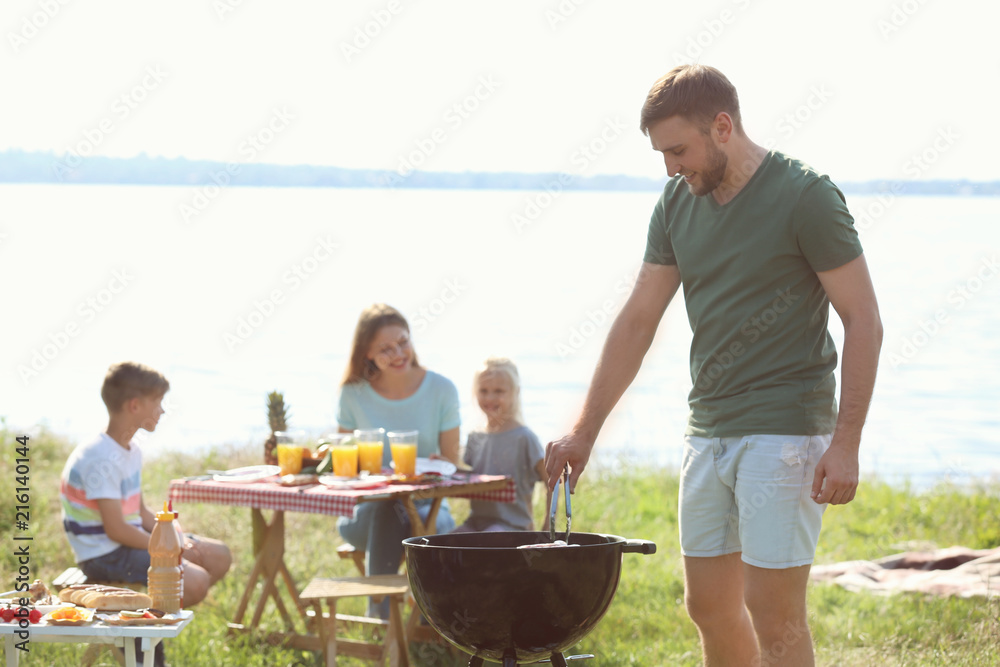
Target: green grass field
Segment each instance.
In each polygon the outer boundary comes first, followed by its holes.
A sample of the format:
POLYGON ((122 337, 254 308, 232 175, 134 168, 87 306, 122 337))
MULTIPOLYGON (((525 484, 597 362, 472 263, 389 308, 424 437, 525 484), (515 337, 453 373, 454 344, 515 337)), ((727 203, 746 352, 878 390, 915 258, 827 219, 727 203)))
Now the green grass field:
MULTIPOLYGON (((580 664, 600 665, 692 666, 701 664, 697 634, 684 609, 682 569, 677 540, 677 479, 674 473, 625 464, 614 470, 589 469, 574 495, 574 529, 585 532, 603 532, 655 541, 659 550, 652 557, 626 553, 621 583, 611 610, 572 653, 596 653, 598 659, 580 664)), ((983 666, 1000 664, 1000 599, 944 599, 905 594, 888 597, 846 592, 836 586, 812 585, 809 594, 810 620, 819 666, 983 666)), ((911 548, 959 545, 980 549, 1000 545, 1000 482, 965 488, 943 485, 922 493, 866 479, 853 504, 827 510, 816 563, 875 558, 911 548)), ((172 667, 223 666, 291 666, 320 664, 317 654, 275 647, 255 638, 229 636, 226 629, 252 565, 250 514, 247 509, 202 505, 178 506, 185 529, 224 540, 234 552, 234 569, 195 610, 196 618, 180 637, 167 643, 167 658, 172 667)), ((30 524, 27 533, 15 530, 15 432, 0 430, 0 473, 5 491, 0 497, 0 529, 6 548, 0 551, 1 587, 13 588, 16 566, 12 547, 14 533, 32 535, 32 576, 49 582, 74 560, 62 531, 58 503, 58 477, 71 445, 42 431, 30 439, 30 524)), ((353 576, 353 567, 334 554, 340 543, 332 517, 288 514, 286 561, 300 588, 313 576, 353 576)), ((259 462, 260 447, 251 451, 219 450, 203 457, 147 452, 143 487, 146 503, 153 508, 163 501, 171 478, 259 462)), ((78 665, 84 646, 32 643, 21 665, 78 665)), ((452 667, 467 663, 458 655, 435 645, 415 645, 410 654, 417 667, 452 667)), ((459 521, 468 510, 464 501, 450 502, 459 521)), ((363 613, 363 603, 358 599, 356 609, 344 604, 346 613, 363 613)), ((265 617, 265 623, 279 630, 277 614, 265 617)), ((98 665, 116 665, 107 651, 98 665)), ((343 665, 369 664, 344 659, 343 665)), ((538 503, 536 518, 545 511, 538 503)))

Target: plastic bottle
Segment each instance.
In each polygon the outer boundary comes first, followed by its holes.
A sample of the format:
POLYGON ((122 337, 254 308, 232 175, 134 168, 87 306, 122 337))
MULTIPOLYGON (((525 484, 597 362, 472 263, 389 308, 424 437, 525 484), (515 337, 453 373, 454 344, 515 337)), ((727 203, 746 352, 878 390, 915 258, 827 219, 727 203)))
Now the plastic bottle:
MULTIPOLYGON (((173 509, 172 500, 168 502, 168 511, 172 512, 174 518, 173 520, 173 524, 177 533, 179 541, 181 545, 181 555, 178 557, 183 571, 183 550, 186 543, 186 538, 179 522, 179 512, 173 509)), ((183 577, 182 575, 180 594, 182 601, 183 599, 183 577)))
POLYGON ((181 562, 182 546, 173 522, 174 514, 164 502, 163 512, 156 513, 156 521, 149 542, 150 565, 147 578, 148 590, 154 608, 170 613, 177 613, 181 608, 183 577, 183 566, 181 562))

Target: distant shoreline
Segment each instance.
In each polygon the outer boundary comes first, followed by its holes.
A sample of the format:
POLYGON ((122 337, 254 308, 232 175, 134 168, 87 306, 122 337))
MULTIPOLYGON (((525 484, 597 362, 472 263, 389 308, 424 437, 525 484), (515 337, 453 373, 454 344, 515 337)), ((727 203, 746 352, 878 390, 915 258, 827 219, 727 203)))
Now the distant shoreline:
MULTIPOLYGON (((668 180, 625 175, 586 175, 569 173, 466 172, 399 171, 304 165, 287 165, 201 161, 178 158, 150 157, 145 154, 131 158, 88 157, 16 150, 0 151, 0 183, 43 184, 68 184, 169 185, 195 187, 320 187, 333 188, 539 190, 554 193, 565 190, 582 191, 660 192, 668 180)), ((844 194, 901 196, 912 195, 963 196, 1000 196, 1000 181, 977 182, 966 180, 901 180, 878 179, 860 182, 837 182, 844 194)))

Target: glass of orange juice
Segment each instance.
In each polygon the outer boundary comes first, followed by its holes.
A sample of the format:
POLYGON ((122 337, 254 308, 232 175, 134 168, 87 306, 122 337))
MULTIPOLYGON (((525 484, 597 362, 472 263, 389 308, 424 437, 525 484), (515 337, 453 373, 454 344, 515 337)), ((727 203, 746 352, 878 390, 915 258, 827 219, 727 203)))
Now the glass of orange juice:
POLYGON ((410 431, 392 431, 387 434, 390 444, 392 457, 396 473, 400 475, 409 476, 415 475, 416 465, 418 430, 410 431))
POLYGON ((350 434, 338 434, 338 437, 334 438, 331 444, 331 450, 332 466, 334 475, 340 477, 356 477, 358 473, 359 450, 357 443, 350 434))
POLYGON ((354 437, 358 447, 358 464, 361 471, 365 471, 371 474, 380 474, 382 467, 385 429, 379 428, 377 429, 358 429, 354 431, 354 437))
POLYGON ((281 475, 298 474, 302 468, 302 462, 304 450, 301 446, 292 444, 277 444, 277 457, 281 475))

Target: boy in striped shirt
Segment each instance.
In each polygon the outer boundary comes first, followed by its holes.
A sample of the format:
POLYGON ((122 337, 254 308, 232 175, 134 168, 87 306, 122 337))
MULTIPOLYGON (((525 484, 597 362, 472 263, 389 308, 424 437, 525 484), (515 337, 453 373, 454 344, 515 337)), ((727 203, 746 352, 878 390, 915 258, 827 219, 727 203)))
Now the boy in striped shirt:
MULTIPOLYGON (((150 562, 147 544, 156 518, 143 501, 141 490, 142 453, 132 438, 139 429, 153 432, 163 411, 161 402, 170 385, 164 376, 148 366, 131 362, 123 362, 110 366, 100 392, 109 412, 108 428, 94 439, 75 448, 70 455, 61 475, 60 496, 64 529, 80 569, 91 580, 145 583, 150 562)), ((231 563, 231 552, 222 542, 186 533, 183 555, 184 575, 182 605, 188 608, 204 599, 210 587, 228 571, 231 563)))

